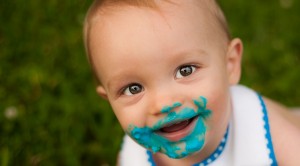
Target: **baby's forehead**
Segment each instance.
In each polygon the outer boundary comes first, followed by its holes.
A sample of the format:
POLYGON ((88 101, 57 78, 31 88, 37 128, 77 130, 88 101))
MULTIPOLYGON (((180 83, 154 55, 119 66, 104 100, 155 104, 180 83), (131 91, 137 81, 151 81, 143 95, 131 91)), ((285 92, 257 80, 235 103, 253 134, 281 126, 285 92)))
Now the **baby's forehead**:
MULTIPOLYGON (((169 11, 169 8, 176 7, 175 10, 183 7, 188 5, 193 7, 202 12, 198 12, 198 14, 205 15, 205 17, 210 17, 210 25, 217 27, 217 29, 221 31, 221 33, 225 35, 225 38, 230 39, 230 34, 228 29, 226 20, 222 11, 218 5, 215 0, 96 0, 90 9, 88 13, 85 21, 84 30, 84 37, 85 43, 88 49, 88 40, 90 33, 90 31, 95 22, 99 22, 107 23, 104 21, 108 16, 120 13, 120 11, 125 10, 129 7, 137 7, 141 10, 151 10, 157 12, 163 16, 167 12, 169 11)), ((194 17, 200 17, 195 15, 194 17)))
MULTIPOLYGON (((173 20, 179 24, 172 24, 173 26, 175 25, 177 29, 183 27, 181 23, 186 23, 184 27, 191 27, 190 31, 191 30, 197 27, 192 28, 190 21, 186 19, 181 19, 183 22, 178 19, 177 15, 179 11, 187 6, 191 7, 194 10, 196 10, 195 14, 186 10, 181 10, 190 13, 189 18, 187 19, 194 18, 205 18, 205 20, 209 20, 209 25, 214 27, 207 28, 207 25, 205 23, 206 29, 213 29, 214 33, 210 35, 210 38, 215 38, 222 39, 218 42, 227 42, 228 35, 227 31, 226 22, 222 14, 222 12, 218 7, 214 0, 162 0, 152 1, 153 3, 148 3, 152 0, 114 0, 112 3, 112 0, 107 0, 99 2, 101 1, 95 1, 88 14, 86 19, 84 33, 84 37, 86 49, 88 56, 90 62, 95 72, 96 67, 94 61, 95 55, 91 55, 92 52, 95 53, 95 49, 100 46, 95 47, 92 41, 94 41, 96 35, 97 40, 100 40, 99 36, 101 36, 101 40, 104 44, 108 42, 105 36, 110 30, 108 29, 113 28, 116 32, 125 30, 117 27, 106 26, 111 24, 115 25, 126 24, 127 28, 132 26, 125 22, 130 18, 122 17, 125 20, 118 20, 118 22, 114 22, 113 17, 109 17, 117 15, 116 19, 117 18, 121 18, 119 16, 124 14, 128 14, 128 12, 123 12, 124 10, 133 9, 132 11, 136 11, 138 10, 147 14, 149 14, 148 10, 156 16, 160 15, 163 17, 154 17, 160 20, 167 14, 168 19, 167 17, 166 21, 171 21, 173 20), (142 5, 141 2, 146 2, 142 5)), ((128 16, 136 18, 143 18, 138 16, 128 15, 128 16)), ((161 24, 157 24, 160 31, 162 29, 161 24)), ((186 12, 178 16, 187 16, 186 12)), ((142 23, 146 20, 141 20, 142 23)), ((152 26, 154 24, 147 24, 152 26)), ((131 23, 131 20, 127 21, 131 23)), ((195 20, 191 21, 195 23, 195 20)), ((164 21, 159 23, 165 23, 164 21)), ((179 36, 176 33, 175 36, 179 36)), ((105 46, 101 47, 105 49, 105 46)), ((188 30, 187 28, 184 29, 188 30)), ((94 74, 98 75, 97 73, 94 74)))
POLYGON ((197 6, 199 10, 203 10, 206 14, 210 14, 213 15, 221 27, 228 33, 226 20, 223 13, 218 4, 215 0, 96 0, 90 8, 87 14, 85 22, 85 26, 87 26, 91 25, 93 21, 97 20, 102 17, 102 18, 106 15, 117 13, 119 11, 129 6, 134 7, 139 7, 146 10, 151 9, 155 11, 163 13, 164 9, 168 9, 172 5, 179 7, 185 5, 190 5, 197 6))

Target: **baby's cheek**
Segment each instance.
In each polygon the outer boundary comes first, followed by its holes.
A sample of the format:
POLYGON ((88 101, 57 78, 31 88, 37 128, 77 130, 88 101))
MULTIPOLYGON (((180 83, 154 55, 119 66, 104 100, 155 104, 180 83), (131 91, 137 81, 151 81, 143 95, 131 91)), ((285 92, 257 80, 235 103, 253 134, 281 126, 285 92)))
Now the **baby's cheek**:
POLYGON ((228 116, 230 112, 230 106, 228 97, 225 95, 214 95, 216 96, 211 96, 208 100, 208 110, 209 108, 212 112, 212 117, 206 122, 208 123, 210 127, 214 127, 224 123, 225 120, 228 119, 228 116))
POLYGON ((136 113, 129 113, 125 114, 121 113, 123 114, 118 114, 116 115, 119 122, 121 126, 124 131, 127 131, 130 126, 133 125, 139 127, 143 127, 147 126, 145 124, 145 120, 144 116, 140 115, 136 113))

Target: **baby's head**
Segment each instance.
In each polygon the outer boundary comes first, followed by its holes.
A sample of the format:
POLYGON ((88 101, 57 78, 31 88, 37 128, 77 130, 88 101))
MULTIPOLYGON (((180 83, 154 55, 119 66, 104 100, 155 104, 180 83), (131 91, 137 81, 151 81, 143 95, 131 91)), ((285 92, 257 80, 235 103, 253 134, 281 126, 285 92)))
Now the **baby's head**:
POLYGON ((230 40, 225 18, 222 12, 215 1, 211 0, 100 0, 95 2, 89 11, 85 24, 84 32, 85 44, 91 65, 100 83, 96 90, 100 95, 108 99, 123 129, 137 142, 143 146, 155 152, 161 152, 172 158, 180 158, 188 156, 201 150, 207 153, 213 150, 224 134, 227 127, 231 111, 229 86, 238 83, 240 76, 240 63, 242 51, 242 45, 239 39, 230 40))

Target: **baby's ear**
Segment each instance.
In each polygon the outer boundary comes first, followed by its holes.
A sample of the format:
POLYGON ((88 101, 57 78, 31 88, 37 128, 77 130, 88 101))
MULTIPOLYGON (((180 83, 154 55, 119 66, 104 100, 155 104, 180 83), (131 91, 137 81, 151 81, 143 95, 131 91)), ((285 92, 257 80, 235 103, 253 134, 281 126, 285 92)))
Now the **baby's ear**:
POLYGON ((107 100, 108 99, 106 91, 103 86, 99 85, 100 86, 97 86, 96 90, 98 94, 99 95, 103 98, 107 100))
POLYGON ((234 38, 230 43, 228 47, 226 61, 227 59, 227 68, 229 83, 230 85, 234 85, 238 83, 240 79, 241 71, 241 63, 243 51, 243 45, 241 40, 237 38, 234 38))

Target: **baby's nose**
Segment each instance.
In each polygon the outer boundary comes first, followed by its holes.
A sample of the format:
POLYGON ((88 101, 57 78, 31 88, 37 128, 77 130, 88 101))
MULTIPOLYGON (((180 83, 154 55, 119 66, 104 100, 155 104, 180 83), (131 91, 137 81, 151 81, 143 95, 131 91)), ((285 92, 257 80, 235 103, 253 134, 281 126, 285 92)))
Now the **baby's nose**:
POLYGON ((150 114, 155 115, 162 114, 166 114, 175 110, 179 107, 182 106, 183 102, 179 97, 166 96, 164 97, 159 97, 154 99, 156 100, 153 100, 151 105, 152 105, 150 109, 150 114))
POLYGON ((185 96, 184 91, 180 90, 180 88, 176 87, 172 84, 162 84, 162 86, 157 86, 156 88, 152 89, 151 93, 149 93, 148 99, 150 108, 149 112, 153 115, 165 114, 171 111, 173 111, 177 109, 185 102, 185 96))

